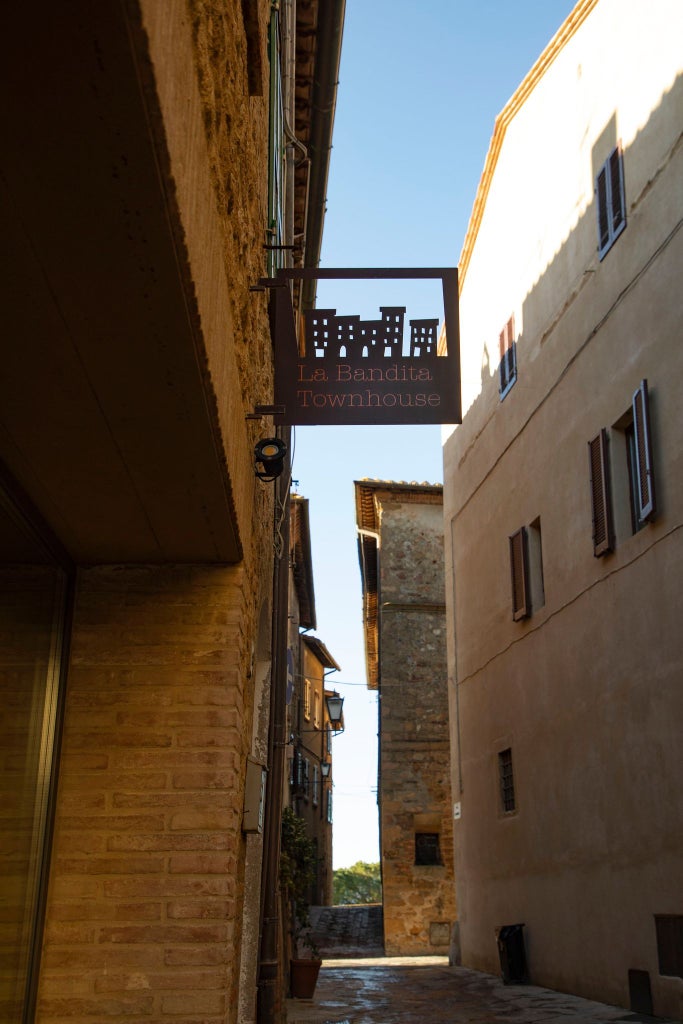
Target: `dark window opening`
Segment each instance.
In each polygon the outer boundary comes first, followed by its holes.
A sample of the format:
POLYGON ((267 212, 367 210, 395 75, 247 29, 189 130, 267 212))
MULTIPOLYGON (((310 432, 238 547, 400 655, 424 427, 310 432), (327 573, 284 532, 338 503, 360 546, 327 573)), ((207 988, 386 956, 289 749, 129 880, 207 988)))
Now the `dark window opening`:
POLYGON ((440 838, 439 833, 415 833, 415 865, 420 865, 424 866, 433 865, 443 865, 440 848, 440 838))
POLYGON ((655 915, 655 921, 659 968, 660 975, 683 978, 683 915, 655 915))
POLYGON ((514 315, 508 321, 499 336, 499 351, 500 355, 499 372, 499 393, 502 400, 516 381, 517 369, 515 334, 514 315))
POLYGON ((511 748, 508 748, 498 753, 499 773, 501 801, 502 810, 506 813, 512 812, 516 810, 516 804, 513 773, 511 748))

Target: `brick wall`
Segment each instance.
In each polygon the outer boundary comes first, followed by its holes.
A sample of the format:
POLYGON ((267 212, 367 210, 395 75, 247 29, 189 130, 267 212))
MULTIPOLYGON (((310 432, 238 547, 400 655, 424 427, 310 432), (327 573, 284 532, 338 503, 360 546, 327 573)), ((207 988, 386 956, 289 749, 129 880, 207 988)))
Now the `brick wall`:
POLYGON ((251 738, 251 636, 253 611, 241 567, 109 568, 82 570, 78 585, 38 1016, 40 1023, 149 1019, 187 1024, 216 1024, 234 1020, 239 969, 244 843, 241 828, 243 770, 251 738))

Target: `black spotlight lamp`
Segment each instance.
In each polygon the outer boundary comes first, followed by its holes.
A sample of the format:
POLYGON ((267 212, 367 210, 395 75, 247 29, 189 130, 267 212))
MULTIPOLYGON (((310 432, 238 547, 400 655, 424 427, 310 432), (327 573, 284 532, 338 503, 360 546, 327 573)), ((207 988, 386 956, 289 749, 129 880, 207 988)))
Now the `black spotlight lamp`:
POLYGON ((255 464, 255 473, 258 478, 265 481, 273 481, 280 476, 284 468, 284 463, 287 453, 287 447, 280 438, 266 438, 259 441, 255 446, 254 452, 255 464))

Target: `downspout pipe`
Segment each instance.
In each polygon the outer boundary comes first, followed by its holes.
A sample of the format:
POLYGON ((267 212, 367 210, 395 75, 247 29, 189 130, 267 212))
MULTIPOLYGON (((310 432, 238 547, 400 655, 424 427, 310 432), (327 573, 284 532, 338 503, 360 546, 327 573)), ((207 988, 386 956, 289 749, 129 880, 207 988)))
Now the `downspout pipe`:
MULTIPOLYGON (((272 667, 267 788, 264 827, 264 859, 262 867, 262 916, 257 1001, 257 1021, 261 1024, 273 1024, 281 1016, 280 955, 280 897, 279 874, 282 797, 285 775, 288 613, 290 531, 290 502, 291 458, 288 454, 286 469, 275 483, 275 518, 281 517, 279 525, 280 545, 276 555, 273 584, 272 667)), ((278 434, 290 449, 291 427, 278 429, 278 434)))
MULTIPOLYGON (((309 193, 308 216, 305 245, 305 266, 318 267, 320 259, 330 159, 338 83, 345 10, 345 0, 324 0, 319 5, 314 88, 312 98, 312 123, 308 152, 311 159, 309 193)), ((314 308, 316 293, 316 281, 306 281, 303 288, 302 305, 304 309, 314 308)))

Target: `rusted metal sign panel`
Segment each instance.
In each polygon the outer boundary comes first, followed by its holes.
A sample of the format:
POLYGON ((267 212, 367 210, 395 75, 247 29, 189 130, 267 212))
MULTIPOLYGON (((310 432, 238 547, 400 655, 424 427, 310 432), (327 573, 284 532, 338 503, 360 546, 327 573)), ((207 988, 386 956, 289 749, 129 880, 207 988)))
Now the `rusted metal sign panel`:
POLYGON ((421 424, 460 423, 461 417, 457 269, 396 268, 392 269, 288 269, 279 271, 277 278, 263 283, 271 287, 271 311, 275 356, 275 404, 284 410, 274 418, 276 423, 306 425, 421 424), (367 320, 337 308, 313 309, 304 314, 304 337, 297 341, 288 280, 299 278, 351 280, 384 279, 441 279, 443 292, 443 322, 438 315, 429 319, 408 319, 405 306, 377 305, 377 316, 367 320))

